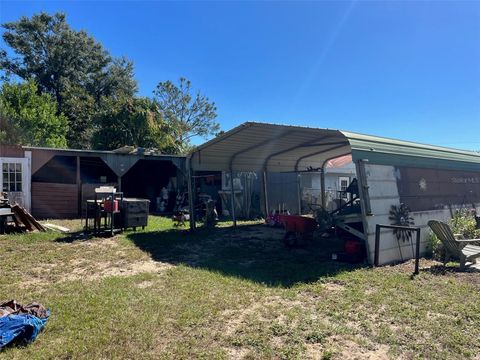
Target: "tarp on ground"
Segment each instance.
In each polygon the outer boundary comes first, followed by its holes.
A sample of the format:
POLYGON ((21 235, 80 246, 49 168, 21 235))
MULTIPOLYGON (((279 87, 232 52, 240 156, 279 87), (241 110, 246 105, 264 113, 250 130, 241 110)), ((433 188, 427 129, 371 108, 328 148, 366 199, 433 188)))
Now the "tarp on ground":
POLYGON ((18 343, 23 343, 21 342, 29 343, 34 341, 47 322, 50 314, 48 311, 48 316, 45 318, 39 318, 35 316, 27 314, 15 315, 11 315, 0 317, 0 349, 13 342, 18 343))

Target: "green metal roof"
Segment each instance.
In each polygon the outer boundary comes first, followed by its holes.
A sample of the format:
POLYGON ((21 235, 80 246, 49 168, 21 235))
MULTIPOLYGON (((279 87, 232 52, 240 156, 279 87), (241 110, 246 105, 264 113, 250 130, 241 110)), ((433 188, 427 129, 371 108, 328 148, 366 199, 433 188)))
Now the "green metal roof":
POLYGON ((418 143, 387 138, 342 131, 348 140, 352 151, 352 160, 365 159, 372 163, 387 165, 406 166, 438 168, 447 168, 463 170, 480 170, 480 154, 475 152, 418 143))

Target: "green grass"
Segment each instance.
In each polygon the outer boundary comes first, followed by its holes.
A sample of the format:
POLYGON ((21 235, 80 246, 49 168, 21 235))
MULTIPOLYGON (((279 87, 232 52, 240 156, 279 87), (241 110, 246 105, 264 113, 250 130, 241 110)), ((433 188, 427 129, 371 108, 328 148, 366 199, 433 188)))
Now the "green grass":
MULTIPOLYGON (((374 269, 330 262, 325 247, 335 247, 321 239, 301 249, 287 250, 281 242, 281 230, 268 228, 255 222, 243 223, 235 230, 224 226, 211 230, 201 229, 193 235, 185 229, 175 229, 169 219, 151 216, 146 231, 126 232, 112 239, 65 235, 53 232, 0 236, 0 300, 14 298, 21 302, 40 301, 52 310, 52 315, 44 331, 34 343, 25 347, 9 348, 0 353, 2 359, 24 359, 73 358, 78 359, 121 358, 209 359, 238 358, 255 359, 294 358, 339 359, 350 357, 457 359, 475 358, 480 351, 480 273, 437 272, 434 262, 422 260, 423 271, 411 280, 412 264, 374 269)), ((59 222, 79 231, 79 222, 59 222)))

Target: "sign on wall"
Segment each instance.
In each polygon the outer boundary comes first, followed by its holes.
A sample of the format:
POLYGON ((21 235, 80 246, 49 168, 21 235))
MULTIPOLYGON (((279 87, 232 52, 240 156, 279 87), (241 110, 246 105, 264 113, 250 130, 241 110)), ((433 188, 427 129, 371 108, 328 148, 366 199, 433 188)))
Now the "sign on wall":
POLYGON ((401 203, 408 204, 411 211, 422 211, 442 209, 449 206, 456 205, 464 205, 471 206, 472 204, 480 202, 480 172, 473 172, 453 170, 431 169, 427 169, 407 167, 395 167, 395 173, 401 203))

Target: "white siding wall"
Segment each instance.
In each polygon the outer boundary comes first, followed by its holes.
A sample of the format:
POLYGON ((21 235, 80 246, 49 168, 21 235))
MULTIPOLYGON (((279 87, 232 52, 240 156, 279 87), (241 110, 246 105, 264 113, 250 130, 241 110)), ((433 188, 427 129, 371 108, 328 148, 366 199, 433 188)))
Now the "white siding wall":
MULTIPOLYGON (((339 197, 338 191, 340 191, 339 182, 339 177, 350 177, 350 182, 356 177, 356 173, 355 164, 352 162, 346 165, 341 167, 331 168, 327 168, 325 172, 325 186, 327 197, 326 205, 328 209, 333 210, 337 205, 332 204, 332 200, 339 197)), ((320 188, 320 183, 319 183, 317 188, 320 188)), ((320 182, 320 178, 317 180, 320 182)))
MULTIPOLYGON (((366 164, 365 167, 371 207, 373 216, 367 216, 369 250, 369 262, 373 264, 375 244, 375 234, 376 224, 384 224, 388 225, 393 222, 389 219, 389 212, 392 205, 400 205, 400 199, 397 186, 395 170, 394 166, 389 166, 366 164)), ((381 229, 379 263, 384 264, 412 258, 416 255, 412 252, 412 245, 410 242, 398 242, 392 230, 388 229, 381 229), (398 245, 400 243, 401 255, 398 245)), ((436 219, 445 221, 450 218, 450 211, 447 209, 416 212, 412 212, 411 215, 414 219, 415 225, 421 228, 421 242, 420 246, 421 254, 424 254, 426 247, 426 238, 429 230, 427 222, 432 219, 436 219)), ((415 245, 415 238, 412 243, 415 245)))

